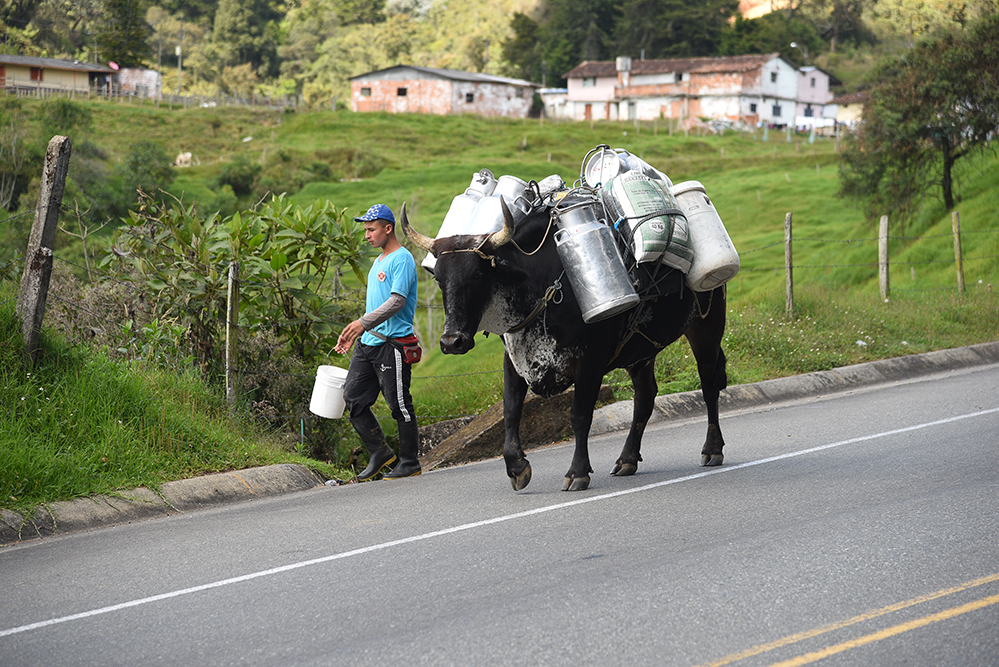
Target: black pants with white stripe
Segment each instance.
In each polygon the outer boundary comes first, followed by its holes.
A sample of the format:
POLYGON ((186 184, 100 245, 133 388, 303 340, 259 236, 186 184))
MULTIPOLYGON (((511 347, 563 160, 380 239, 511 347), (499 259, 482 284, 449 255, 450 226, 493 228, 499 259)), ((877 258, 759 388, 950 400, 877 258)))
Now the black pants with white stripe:
POLYGON ((385 442, 384 434, 371 408, 379 393, 383 395, 398 426, 400 441, 400 459, 412 461, 417 458, 418 442, 418 430, 410 389, 412 367, 404 362, 401 351, 389 344, 369 346, 357 341, 352 357, 344 390, 344 400, 349 413, 350 420, 369 453, 380 450, 385 442))

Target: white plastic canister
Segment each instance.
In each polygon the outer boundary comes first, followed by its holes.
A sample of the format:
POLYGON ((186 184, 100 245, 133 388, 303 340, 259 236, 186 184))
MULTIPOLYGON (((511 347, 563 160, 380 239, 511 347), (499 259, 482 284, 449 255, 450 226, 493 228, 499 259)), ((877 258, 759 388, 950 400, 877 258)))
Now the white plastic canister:
POLYGON ((737 274, 740 264, 738 253, 703 185, 697 181, 687 181, 673 186, 673 193, 688 222, 688 230, 693 251, 693 260, 689 271, 686 276, 686 283, 694 291, 709 291, 725 283, 737 274))
MULTIPOLYGON (((497 181, 490 170, 484 169, 473 175, 470 185, 464 192, 453 198, 452 203, 441 225, 436 238, 445 238, 463 233, 464 228, 468 225, 475 207, 482 198, 491 194, 497 185, 497 181)), ((420 265, 430 272, 434 272, 436 258, 429 252, 420 265)))
POLYGON ((310 404, 310 411, 319 416, 336 420, 342 416, 345 406, 343 395, 343 389, 347 378, 348 370, 339 367, 328 365, 322 365, 318 367, 310 404))
POLYGON ((504 218, 501 201, 505 201, 516 225, 527 216, 531 209, 531 204, 526 198, 527 182, 515 176, 509 175, 504 175, 499 178, 492 195, 481 198, 477 203, 466 225, 460 233, 470 235, 487 234, 504 229, 504 218))

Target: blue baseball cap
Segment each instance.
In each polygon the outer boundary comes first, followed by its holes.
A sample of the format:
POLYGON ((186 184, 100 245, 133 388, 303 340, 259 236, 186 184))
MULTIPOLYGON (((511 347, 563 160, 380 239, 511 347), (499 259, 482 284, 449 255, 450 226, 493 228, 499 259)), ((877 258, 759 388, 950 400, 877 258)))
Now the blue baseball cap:
POLYGON ((383 204, 375 204, 368 209, 366 213, 361 216, 354 218, 355 222, 366 222, 380 219, 390 223, 395 224, 395 218, 390 208, 383 204))

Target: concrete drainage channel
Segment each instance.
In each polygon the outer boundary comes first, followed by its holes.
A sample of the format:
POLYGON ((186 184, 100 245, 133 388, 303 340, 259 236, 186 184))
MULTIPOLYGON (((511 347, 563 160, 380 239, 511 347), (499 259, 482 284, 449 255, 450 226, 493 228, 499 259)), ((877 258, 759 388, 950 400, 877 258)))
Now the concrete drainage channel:
MULTIPOLYGON (((39 506, 29 520, 13 511, 0 510, 0 545, 195 510, 230 503, 312 489, 325 484, 323 480, 302 465, 280 464, 165 483, 159 495, 143 487, 112 496, 97 496, 39 506)), ((927 374, 999 364, 999 341, 890 359, 751 384, 731 386, 722 393, 720 405, 723 420, 726 412, 916 378, 927 374)), ((497 406, 434 446, 421 460, 424 470, 497 456, 502 453, 502 408, 497 406)), ((659 396, 650 423, 701 416, 705 410, 698 391, 659 396)), ((535 397, 537 405, 525 407, 525 420, 530 418, 529 412, 540 414, 564 414, 564 421, 538 426, 545 442, 532 443, 536 446, 556 441, 568 433, 568 406, 572 399, 565 396, 546 400, 535 397), (552 405, 551 401, 561 401, 563 410, 552 405)), ((596 410, 590 435, 604 434, 630 428, 632 401, 620 401, 596 410)))

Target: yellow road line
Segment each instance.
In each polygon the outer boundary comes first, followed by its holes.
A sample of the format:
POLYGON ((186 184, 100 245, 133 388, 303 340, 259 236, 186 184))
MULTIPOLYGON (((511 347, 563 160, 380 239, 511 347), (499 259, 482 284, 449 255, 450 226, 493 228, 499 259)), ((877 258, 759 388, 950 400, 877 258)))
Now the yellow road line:
POLYGON ((844 620, 835 622, 764 644, 758 645, 737 653, 722 658, 713 662, 705 664, 699 667, 719 667, 732 663, 832 631, 836 630, 929 601, 992 582, 999 581, 999 573, 969 581, 950 588, 914 598, 907 601, 897 603, 844 620))
POLYGON ((959 615, 999 603, 999 594, 997 594, 928 616, 901 624, 864 636, 791 659, 771 665, 771 667, 796 667, 814 662, 823 658, 871 643, 937 622, 949 619, 959 615))

